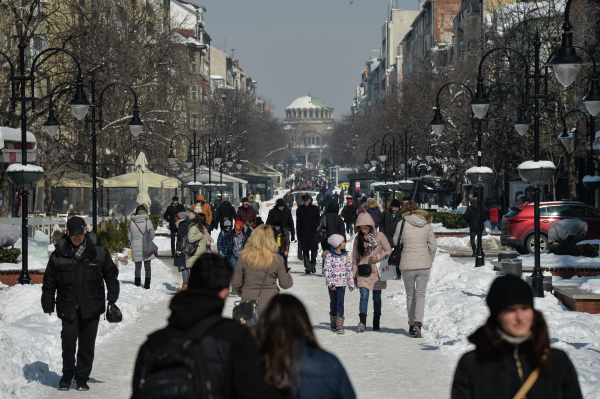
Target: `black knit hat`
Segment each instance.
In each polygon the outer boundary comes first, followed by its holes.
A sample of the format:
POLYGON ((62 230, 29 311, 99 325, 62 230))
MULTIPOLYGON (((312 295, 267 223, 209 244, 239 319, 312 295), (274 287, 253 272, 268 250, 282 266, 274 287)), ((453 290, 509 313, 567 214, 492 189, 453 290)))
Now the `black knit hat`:
POLYGON ((283 206, 285 206, 285 203, 283 199, 279 198, 280 199, 277 199, 276 203, 276 207, 283 206))
POLYGON ((520 278, 512 275, 497 277, 491 286, 486 299, 486 302, 490 310, 492 317, 496 317, 504 310, 511 306, 520 304, 533 306, 534 303, 532 290, 528 284, 520 278))
POLYGON ((277 226, 281 227, 282 225, 282 221, 279 219, 275 219, 273 223, 273 226, 277 226))
POLYGON ((305 201, 312 199, 310 198, 312 197, 308 194, 304 194, 302 197, 302 200, 305 201))
POLYGON ((175 197, 172 197, 172 201, 179 201, 179 200, 177 196, 173 196, 175 197))
POLYGON ((395 199, 391 201, 391 205, 389 206, 394 207, 400 208, 401 206, 400 201, 397 199, 395 199))

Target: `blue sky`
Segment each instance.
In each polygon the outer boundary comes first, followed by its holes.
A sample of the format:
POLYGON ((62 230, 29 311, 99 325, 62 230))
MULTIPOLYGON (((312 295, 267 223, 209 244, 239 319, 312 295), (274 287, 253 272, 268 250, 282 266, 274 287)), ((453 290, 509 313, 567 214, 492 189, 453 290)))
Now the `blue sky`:
MULTIPOLYGON (((242 69, 258 82, 258 94, 272 101, 275 114, 283 118, 285 109, 295 98, 309 94, 320 98, 336 109, 333 115, 337 118, 349 112, 355 88, 360 82, 360 75, 368 59, 378 54, 369 50, 381 48, 381 28, 387 17, 390 0, 352 0, 319 0, 204 0, 203 4, 208 11, 204 14, 206 31, 211 36, 213 45, 229 53, 234 49, 234 58, 239 60, 242 69)), ((418 9, 418 0, 400 0, 400 9, 418 9)))

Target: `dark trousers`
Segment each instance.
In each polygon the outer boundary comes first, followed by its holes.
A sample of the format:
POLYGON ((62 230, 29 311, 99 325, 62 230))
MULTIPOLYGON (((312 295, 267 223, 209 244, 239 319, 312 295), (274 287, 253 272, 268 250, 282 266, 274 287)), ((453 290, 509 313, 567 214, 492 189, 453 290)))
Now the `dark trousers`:
POLYGON ((80 380, 87 381, 90 375, 94 358, 95 343, 100 316, 85 319, 82 318, 80 309, 77 309, 74 321, 62 320, 62 325, 61 338, 62 342, 63 374, 68 373, 75 373, 75 379, 80 380), (77 362, 74 360, 77 354, 77 362))
POLYGON ((171 234, 170 238, 171 242, 171 249, 172 257, 175 257, 176 253, 176 241, 177 235, 176 230, 171 230, 171 234))
POLYGON ((345 287, 336 287, 336 290, 328 289, 330 298, 330 315, 335 316, 344 317, 344 305, 345 291, 345 287))
POLYGON ((304 259, 310 259, 311 264, 316 264, 316 258, 318 250, 318 249, 313 251, 311 250, 303 250, 303 255, 304 259))
POLYGON ((475 231, 471 231, 470 234, 470 242, 473 252, 476 252, 477 247, 476 242, 477 236, 477 232, 475 231))

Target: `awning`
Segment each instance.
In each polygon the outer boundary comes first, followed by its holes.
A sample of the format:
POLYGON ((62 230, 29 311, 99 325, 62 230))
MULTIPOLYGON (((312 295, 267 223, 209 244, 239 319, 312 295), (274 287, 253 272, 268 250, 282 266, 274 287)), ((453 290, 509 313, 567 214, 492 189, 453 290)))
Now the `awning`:
MULTIPOLYGON (((108 188, 138 188, 138 173, 134 172, 105 179, 104 178, 103 187, 108 188)), ((176 178, 158 174, 148 171, 148 188, 160 188, 173 189, 181 187, 181 182, 176 178)))
MULTIPOLYGON (((22 163, 22 151, 21 130, 2 126, 0 126, 0 162, 5 163, 22 163)), ((30 162, 35 162, 36 159, 34 150, 36 146, 36 139, 33 133, 26 131, 27 161, 30 162)))
MULTIPOLYGON (((243 179, 223 173, 222 178, 223 183, 236 183, 247 184, 247 180, 243 179)), ((208 183, 209 177, 208 173, 197 173, 197 176, 196 180, 203 183, 208 183)), ((219 183, 221 174, 217 171, 212 171, 211 176, 211 183, 219 183)), ((182 180, 187 183, 193 180, 193 175, 187 177, 183 177, 182 180)))
MULTIPOLYGON (((92 177, 84 173, 73 171, 68 171, 64 173, 56 176, 51 182, 51 187, 76 188, 92 188, 93 182, 92 177)), ((101 186, 104 179, 102 178, 97 178, 97 187, 101 186)), ((45 187, 45 181, 43 180, 39 182, 39 187, 45 187)))

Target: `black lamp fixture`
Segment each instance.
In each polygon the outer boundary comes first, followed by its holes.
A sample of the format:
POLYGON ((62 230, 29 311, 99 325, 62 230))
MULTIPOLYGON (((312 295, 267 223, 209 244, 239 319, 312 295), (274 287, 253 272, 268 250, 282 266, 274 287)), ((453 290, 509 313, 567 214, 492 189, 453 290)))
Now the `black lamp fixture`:
POLYGON ((382 161, 380 162, 385 162, 387 160, 388 156, 385 152, 385 146, 382 146, 381 151, 381 152, 378 157, 382 161))
POLYGON ((215 156, 214 160, 218 166, 219 165, 220 165, 223 159, 223 157, 221 153, 220 152, 215 156))
POLYGON ((429 151, 425 156, 426 161, 428 162, 432 162, 434 158, 434 155, 429 151))
POLYGON ((230 154, 226 162, 227 167, 231 168, 233 166, 234 162, 231 156, 231 154, 230 154))
POLYGON ((568 132, 566 126, 563 128, 563 132, 558 136, 558 140, 562 143, 566 149, 570 141, 573 137, 572 133, 568 132))
POLYGON ((240 169, 244 166, 243 165, 241 161, 240 158, 238 158, 236 163, 236 167, 238 170, 242 170, 240 169))
POLYGON ((188 152, 188 156, 186 161, 185 164, 187 168, 191 168, 193 165, 193 160, 191 152, 188 152))
POLYGON ((133 116, 131 120, 128 124, 128 125, 133 136, 136 137, 141 133, 143 128, 145 125, 141 120, 139 116, 139 112, 136 104, 135 108, 134 109, 133 116))
POLYGON ((170 148, 170 152, 167 158, 168 161, 170 165, 174 165, 176 158, 174 154, 173 148, 170 148))
POLYGON ((363 165, 367 171, 368 170, 371 168, 371 165, 368 159, 368 157, 366 157, 363 165))
POLYGON ((372 158, 370 162, 373 167, 375 167, 378 163, 378 162, 375 156, 375 154, 374 152, 372 158))
POLYGON ((600 112, 600 90, 598 87, 598 77, 594 75, 592 78, 591 86, 588 95, 583 98, 582 101, 585 105, 589 113, 593 116, 597 116, 600 112))
POLYGON ((584 64, 584 60, 576 54, 576 46, 573 46, 573 37, 572 26, 569 21, 568 17, 570 2, 566 5, 565 14, 565 21, 563 25, 562 43, 556 54, 546 65, 552 67, 556 78, 564 87, 569 87, 575 80, 582 64, 584 64))
POLYGON ((521 106, 518 111, 517 118, 517 120, 512 124, 520 135, 523 136, 527 133, 528 130, 530 125, 530 121, 526 118, 525 110, 524 106, 521 106))
POLYGON ((444 128, 444 127, 449 124, 442 118, 440 109, 439 104, 435 106, 435 111, 433 120, 429 123, 428 122, 428 126, 431 126, 433 130, 436 135, 441 136, 442 133, 444 128))
POLYGON ((484 119, 490 106, 491 102, 488 96, 486 95, 482 77, 480 76, 478 79, 477 87, 475 95, 471 101, 467 104, 471 105, 474 115, 479 119, 484 119))
POLYGON ((83 89, 83 85, 81 81, 77 82, 77 87, 75 96, 71 102, 66 105, 70 106, 73 113, 76 119, 79 120, 83 119, 87 113, 90 106, 93 104, 89 102, 85 93, 83 89))
POLYGON ((52 137, 57 133, 59 126, 63 126, 62 125, 58 120, 53 109, 50 109, 47 121, 42 125, 46 132, 52 137))

